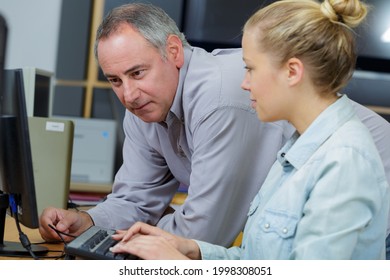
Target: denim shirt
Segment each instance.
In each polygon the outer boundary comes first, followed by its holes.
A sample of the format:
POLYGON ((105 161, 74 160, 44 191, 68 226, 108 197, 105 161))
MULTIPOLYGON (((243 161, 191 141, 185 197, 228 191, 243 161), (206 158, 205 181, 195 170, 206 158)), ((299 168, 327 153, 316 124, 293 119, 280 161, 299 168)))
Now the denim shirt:
POLYGON ((385 259, 385 242, 389 205, 389 188, 380 157, 369 133, 355 115, 349 99, 343 96, 322 113, 300 137, 296 132, 278 153, 276 161, 270 171, 265 182, 251 204, 244 233, 242 246, 228 249, 198 241, 203 259, 385 259))

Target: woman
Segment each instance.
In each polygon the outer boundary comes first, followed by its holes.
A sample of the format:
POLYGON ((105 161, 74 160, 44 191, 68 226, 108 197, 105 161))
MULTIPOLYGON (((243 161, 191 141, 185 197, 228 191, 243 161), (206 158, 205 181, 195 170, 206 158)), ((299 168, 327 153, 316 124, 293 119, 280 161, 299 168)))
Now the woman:
POLYGON ((112 252, 128 252, 145 259, 189 258, 194 259, 385 259, 385 241, 389 194, 389 189, 381 161, 370 134, 355 115, 348 97, 339 93, 352 76, 356 58, 352 28, 358 25, 368 13, 366 5, 357 0, 325 0, 322 4, 312 1, 285 1, 276 2, 258 11, 245 23, 242 44, 244 61, 248 72, 241 86, 250 92, 252 103, 260 120, 270 122, 287 119, 296 129, 296 133, 277 154, 277 159, 261 189, 251 204, 241 247, 226 248, 199 241, 183 239, 146 224, 138 223, 126 232, 120 232, 115 238, 122 241, 112 248, 112 252))

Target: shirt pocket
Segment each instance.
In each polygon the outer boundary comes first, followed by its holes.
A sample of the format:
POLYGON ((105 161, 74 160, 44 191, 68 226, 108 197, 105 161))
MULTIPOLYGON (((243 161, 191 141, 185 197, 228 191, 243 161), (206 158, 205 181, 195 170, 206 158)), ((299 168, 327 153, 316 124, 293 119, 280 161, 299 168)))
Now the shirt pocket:
POLYGON ((288 259, 292 250, 292 246, 297 226, 299 220, 297 216, 293 214, 275 210, 268 209, 264 211, 258 225, 260 227, 259 234, 260 239, 262 244, 272 244, 270 248, 266 253, 269 259, 288 259))

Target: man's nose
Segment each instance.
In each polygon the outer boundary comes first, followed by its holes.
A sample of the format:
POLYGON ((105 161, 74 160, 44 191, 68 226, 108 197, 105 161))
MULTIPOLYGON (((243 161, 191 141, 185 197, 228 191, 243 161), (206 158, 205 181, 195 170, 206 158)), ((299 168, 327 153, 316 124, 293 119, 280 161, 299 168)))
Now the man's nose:
POLYGON ((135 83, 127 82, 123 84, 123 91, 124 99, 126 103, 133 103, 139 96, 140 95, 139 92, 134 84, 135 83))

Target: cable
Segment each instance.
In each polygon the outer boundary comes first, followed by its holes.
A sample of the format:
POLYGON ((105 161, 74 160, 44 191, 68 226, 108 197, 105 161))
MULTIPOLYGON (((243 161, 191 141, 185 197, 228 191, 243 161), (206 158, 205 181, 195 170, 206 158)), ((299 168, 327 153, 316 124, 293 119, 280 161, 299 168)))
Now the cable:
POLYGON ((40 259, 36 256, 31 247, 31 243, 27 235, 23 233, 22 229, 21 229, 18 217, 17 210, 17 202, 13 194, 9 194, 9 201, 11 213, 11 216, 13 216, 15 220, 19 235, 19 239, 22 245, 29 253, 33 259, 37 260, 40 259))
POLYGON ((67 242, 63 239, 62 235, 68 236, 74 238, 78 237, 64 232, 60 231, 53 226, 54 225, 48 224, 48 225, 51 229, 55 231, 64 244, 64 251, 61 253, 63 253, 63 257, 67 260, 75 259, 73 258, 75 257, 65 254, 65 247, 67 246, 67 242))
POLYGON ((63 239, 61 235, 70 236, 68 237, 76 238, 77 236, 70 234, 60 231, 53 226, 54 225, 48 224, 49 227, 56 232, 59 237, 61 238, 62 242, 66 244, 65 240, 63 239))

